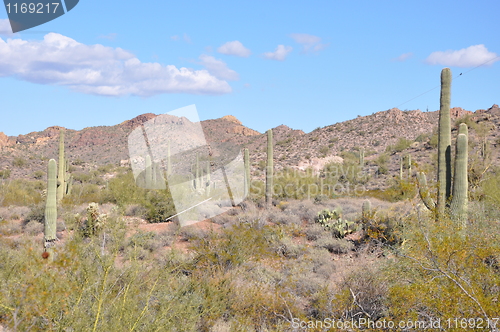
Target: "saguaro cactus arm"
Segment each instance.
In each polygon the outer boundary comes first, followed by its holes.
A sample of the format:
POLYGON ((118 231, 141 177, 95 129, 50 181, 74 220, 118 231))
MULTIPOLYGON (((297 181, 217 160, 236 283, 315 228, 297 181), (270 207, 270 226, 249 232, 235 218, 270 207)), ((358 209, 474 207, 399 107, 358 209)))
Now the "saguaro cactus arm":
POLYGON ((424 204, 429 210, 434 211, 436 207, 434 200, 430 197, 427 185, 426 175, 423 173, 417 173, 417 177, 419 189, 419 193, 422 200, 424 204))

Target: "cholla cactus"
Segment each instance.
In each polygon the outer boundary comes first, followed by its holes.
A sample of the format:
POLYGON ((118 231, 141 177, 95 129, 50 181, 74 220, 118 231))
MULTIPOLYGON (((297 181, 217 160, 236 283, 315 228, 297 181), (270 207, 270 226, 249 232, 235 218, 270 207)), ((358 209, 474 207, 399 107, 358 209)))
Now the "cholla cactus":
POLYGON ((97 235, 103 227, 107 219, 107 214, 99 214, 99 207, 98 203, 90 203, 87 209, 87 220, 86 224, 84 228, 84 235, 89 236, 97 235))

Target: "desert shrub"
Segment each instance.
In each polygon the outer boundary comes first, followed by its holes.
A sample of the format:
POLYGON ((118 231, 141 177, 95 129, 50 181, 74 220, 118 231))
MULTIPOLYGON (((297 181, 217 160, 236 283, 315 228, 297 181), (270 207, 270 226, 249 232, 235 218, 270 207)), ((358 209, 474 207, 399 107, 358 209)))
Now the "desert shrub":
POLYGON ((46 172, 42 171, 38 170, 40 171, 35 171, 33 174, 33 176, 34 178, 39 180, 43 178, 45 176, 46 172))
POLYGON ((89 183, 91 179, 91 175, 89 173, 83 172, 74 172, 71 174, 73 177, 74 181, 84 183, 89 183))
POLYGON ((5 179, 9 178, 11 174, 11 170, 9 169, 3 169, 5 170, 0 170, 0 179, 5 179))
POLYGON ((28 234, 34 236, 44 231, 44 225, 38 221, 34 220, 30 220, 24 227, 24 231, 28 234))
POLYGON ((26 161, 26 160, 20 157, 15 157, 13 161, 12 160, 12 164, 14 167, 18 167, 20 168, 25 166, 27 162, 26 161))
POLYGON ((45 219, 45 204, 46 203, 42 202, 41 203, 32 205, 29 207, 30 209, 29 213, 26 215, 24 219, 26 223, 30 221, 36 221, 40 223, 43 223, 45 219))
POLYGON ((16 205, 27 206, 31 204, 36 204, 42 201, 42 197, 41 193, 43 188, 43 181, 34 180, 18 179, 13 180, 9 180, 0 182, 0 205, 7 206, 12 205, 16 205))
POLYGON ((146 210, 142 205, 136 204, 131 204, 127 206, 126 207, 124 213, 125 216, 140 217, 144 216, 146 212, 146 210))
POLYGON ((306 236, 306 239, 310 241, 315 241, 319 239, 321 237, 325 235, 325 233, 329 233, 319 224, 309 224, 311 225, 307 225, 305 232, 306 236))
POLYGON ((191 241, 207 237, 210 231, 208 231, 199 227, 199 226, 195 224, 193 225, 186 226, 182 227, 179 231, 179 235, 183 238, 182 239, 186 241, 191 241))
POLYGON ((22 226, 20 222, 13 220, 0 220, 0 234, 3 235, 13 235, 21 233, 22 229, 22 226))
POLYGON ((351 242, 344 239, 334 238, 331 236, 324 236, 315 241, 315 246, 326 249, 331 253, 340 254, 344 254, 354 249, 354 244, 351 242))
POLYGON ((406 218, 402 212, 390 210, 380 211, 373 210, 369 217, 364 220, 363 228, 366 234, 366 240, 376 243, 382 243, 388 245, 394 245, 402 243, 404 239, 404 227, 406 218))
POLYGON ((288 237, 284 237, 278 241, 275 245, 274 250, 277 254, 287 258, 296 258, 306 253, 306 249, 302 244, 294 242, 293 238, 288 237))
POLYGON ((302 223, 300 216, 294 214, 288 211, 286 212, 280 212, 276 211, 271 217, 270 220, 275 223, 281 225, 301 225, 302 223))
POLYGON ((307 200, 303 200, 299 201, 292 201, 287 208, 287 213, 297 215, 302 221, 306 221, 308 223, 314 223, 315 219, 317 215, 318 206, 311 201, 307 200))
POLYGON ((127 245, 134 247, 141 247, 151 252, 152 252, 156 249, 157 249, 162 245, 156 241, 155 242, 156 235, 157 237, 156 233, 152 232, 148 232, 138 231, 129 238, 129 244, 127 245))
POLYGON ((359 317, 370 318, 373 322, 388 315, 388 303, 389 289, 387 281, 383 276, 380 269, 376 266, 365 266, 347 275, 340 284, 340 290, 334 297, 332 304, 333 317, 347 319, 358 319, 359 317))
POLYGON ((147 193, 146 201, 143 203, 147 211, 145 217, 147 221, 153 223, 166 221, 167 219, 176 214, 175 206, 172 199, 167 195, 166 191, 152 190, 147 193))
POLYGON ((274 229, 268 226, 257 228, 250 224, 242 223, 244 224, 234 224, 231 228, 226 228, 221 232, 209 232, 207 236, 196 239, 192 241, 192 248, 195 252, 195 256, 194 260, 197 265, 192 268, 210 268, 228 270, 245 262, 253 260, 259 260, 268 256, 272 253, 272 249, 279 238, 274 229))
POLYGON ((428 144, 433 148, 437 148, 438 144, 439 138, 438 134, 437 129, 435 129, 429 139, 428 144))
POLYGON ((111 164, 106 164, 108 165, 102 165, 97 168, 97 172, 100 174, 104 174, 109 173, 115 168, 115 166, 111 164))
POLYGON ((319 153, 324 156, 326 156, 330 150, 330 148, 329 147, 325 145, 326 146, 322 146, 319 150, 319 153))
POLYGON ((489 219, 470 220, 464 229, 454 221, 444 218, 437 222, 431 219, 414 217, 405 234, 406 244, 397 251, 397 258, 386 272, 390 282, 390 295, 389 299, 390 315, 395 319, 425 317, 425 319, 444 320, 448 317, 480 317, 484 320, 497 314, 500 308, 497 300, 500 277, 496 261, 500 250, 500 224, 489 219))

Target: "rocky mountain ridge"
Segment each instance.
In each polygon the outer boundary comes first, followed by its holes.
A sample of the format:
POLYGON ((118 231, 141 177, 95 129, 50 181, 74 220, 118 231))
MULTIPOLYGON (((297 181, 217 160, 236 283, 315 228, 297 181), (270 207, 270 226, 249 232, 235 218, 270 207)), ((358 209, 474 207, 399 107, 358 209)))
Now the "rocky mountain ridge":
MULTIPOLYGON (((438 111, 430 112, 423 112, 419 110, 404 111, 394 108, 315 129, 308 133, 281 125, 273 129, 275 148, 275 165, 278 170, 288 167, 302 170, 311 167, 318 172, 328 162, 341 162, 348 153, 358 153, 365 150, 366 165, 377 166, 376 160, 381 154, 389 155, 388 170, 398 172, 400 154, 412 154, 416 163, 430 162, 431 137, 438 123, 438 111), (395 151, 392 147, 403 139, 413 143, 402 151, 395 151)), ((68 160, 82 171, 94 169, 107 164, 126 166, 128 158, 127 137, 134 128, 158 116, 154 114, 146 113, 114 126, 101 126, 85 128, 79 131, 66 129, 66 152, 68 160)), ((37 171, 45 171, 46 163, 51 157, 57 159, 58 139, 62 127, 54 126, 41 131, 13 137, 8 137, 0 131, 0 170, 9 169, 13 178, 32 178, 37 171)), ((229 115, 222 118, 202 121, 201 123, 207 142, 225 142, 249 148, 252 164, 252 171, 257 176, 262 176, 263 164, 266 152, 266 135, 246 127, 234 116, 229 115)), ((475 142, 480 138, 495 148, 500 134, 500 109, 497 104, 487 109, 483 109, 473 112, 457 107, 451 109, 452 120, 468 117, 471 123, 481 124, 483 132, 478 134, 473 127, 471 131, 471 141, 475 142)), ((499 159, 494 148, 495 162, 499 159)))

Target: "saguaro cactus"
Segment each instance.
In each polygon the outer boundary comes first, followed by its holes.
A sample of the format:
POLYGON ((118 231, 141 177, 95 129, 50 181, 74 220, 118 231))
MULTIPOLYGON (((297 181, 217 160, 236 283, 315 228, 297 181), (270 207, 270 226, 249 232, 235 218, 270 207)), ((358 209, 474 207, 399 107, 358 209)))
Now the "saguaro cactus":
POLYGON ((451 133, 450 102, 451 72, 449 68, 444 68, 441 74, 441 103, 438 132, 439 136, 438 155, 438 195, 436 204, 430 197, 427 190, 426 178, 424 174, 420 174, 419 179, 420 195, 425 205, 431 210, 435 209, 437 221, 445 216, 449 207, 451 215, 454 219, 462 222, 462 226, 465 226, 467 215, 467 199, 468 181, 467 177, 468 153, 468 132, 466 124, 461 124, 459 128, 456 145, 455 170, 453 181, 453 195, 451 195, 452 180, 451 171, 452 164, 451 159, 451 133))
POLYGON ((411 156, 409 153, 407 157, 408 159, 408 179, 411 179, 412 175, 411 174, 411 156))
POLYGON ((53 258, 53 251, 54 243, 57 239, 56 234, 57 206, 57 181, 56 177, 57 171, 57 165, 55 159, 50 159, 48 165, 48 172, 46 204, 45 212, 44 233, 44 247, 45 251, 49 254, 49 259, 52 260, 53 258))
POLYGON ((438 219, 444 216, 447 200, 450 196, 451 192, 451 122, 450 113, 451 91, 451 79, 452 81, 451 70, 448 68, 444 68, 441 73, 441 84, 440 105, 438 134, 438 172, 437 177, 438 185, 437 208, 437 215, 438 219))
MULTIPOLYGON (((462 223, 464 228, 467 219, 468 201, 468 183, 467 179, 468 157, 468 136, 464 133, 459 133, 456 144, 455 168, 454 175, 452 198, 450 208, 451 216, 462 223)), ((460 126, 465 128, 466 132, 466 125, 462 123, 460 126)))
POLYGON ((65 153, 64 148, 65 130, 61 128, 59 139, 59 165, 57 177, 57 201, 60 201, 63 197, 67 189, 66 180, 67 180, 66 175, 66 170, 65 153))
POLYGON ((266 202, 269 207, 272 203, 273 179, 273 138, 272 129, 267 130, 267 155, 266 178, 266 202))
POLYGON ((362 218, 363 222, 367 222, 370 217, 371 209, 371 203, 369 200, 365 200, 362 205, 362 218))
POLYGON ((204 183, 205 193, 206 197, 210 196, 212 183, 211 182, 211 174, 210 161, 207 161, 206 164, 206 178, 204 183))

